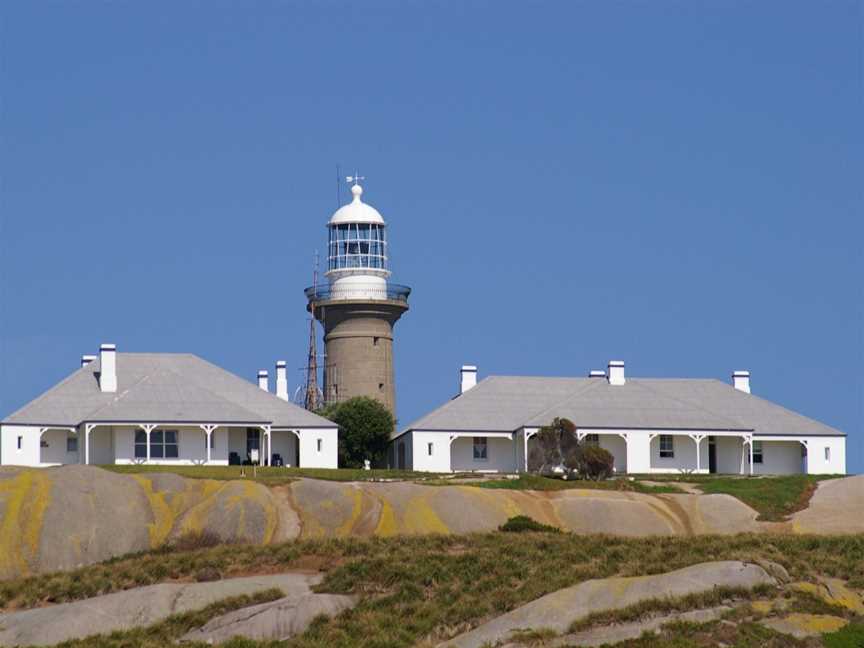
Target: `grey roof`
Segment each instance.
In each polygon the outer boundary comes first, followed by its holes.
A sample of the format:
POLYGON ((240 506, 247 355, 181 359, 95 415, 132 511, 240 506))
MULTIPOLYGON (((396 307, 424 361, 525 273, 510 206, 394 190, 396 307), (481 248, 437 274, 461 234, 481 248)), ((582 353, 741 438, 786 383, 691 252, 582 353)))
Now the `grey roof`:
POLYGON ((844 435, 840 431, 766 400, 743 392, 721 381, 710 379, 672 379, 628 378, 625 385, 612 386, 604 378, 561 378, 502 376, 489 376, 471 389, 404 428, 399 434, 412 430, 481 431, 513 431, 523 427, 537 427, 549 424, 556 417, 568 418, 578 426, 587 428, 743 431, 763 435, 844 435))
POLYGON ((98 376, 100 365, 98 360, 76 371, 52 388, 3 420, 7 424, 22 424, 76 426, 84 422, 128 422, 269 424, 275 427, 336 427, 334 423, 260 389, 254 384, 191 354, 141 353, 117 353, 116 361, 118 385, 115 393, 104 393, 99 390, 98 376))

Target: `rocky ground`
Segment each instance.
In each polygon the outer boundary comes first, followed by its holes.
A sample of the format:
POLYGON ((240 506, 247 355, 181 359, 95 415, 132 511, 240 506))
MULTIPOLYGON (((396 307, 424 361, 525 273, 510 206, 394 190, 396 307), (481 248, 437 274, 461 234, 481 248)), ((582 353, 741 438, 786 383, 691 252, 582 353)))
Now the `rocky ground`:
POLYGON ((831 533, 864 533, 864 476, 821 482, 808 508, 784 523, 758 522, 756 512, 729 495, 659 494, 574 489, 548 492, 482 489, 466 485, 427 486, 410 482, 346 483, 304 479, 272 489, 250 480, 224 481, 185 478, 177 475, 155 473, 122 475, 87 466, 67 466, 48 469, 0 468, 0 578, 67 569, 102 561, 114 556, 152 549, 194 534, 224 541, 264 544, 296 538, 475 532, 494 530, 512 516, 525 515, 543 523, 577 533, 603 533, 626 536, 680 536, 752 532, 831 533))

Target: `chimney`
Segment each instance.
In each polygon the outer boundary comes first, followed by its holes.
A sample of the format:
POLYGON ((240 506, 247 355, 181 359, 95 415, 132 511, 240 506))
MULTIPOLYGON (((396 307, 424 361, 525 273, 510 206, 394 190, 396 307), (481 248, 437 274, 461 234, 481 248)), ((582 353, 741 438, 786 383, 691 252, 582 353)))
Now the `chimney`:
POLYGON ((286 365, 286 361, 282 360, 276 361, 276 393, 277 397, 288 402, 288 389, 286 365))
POLYGON ((95 360, 96 360, 97 356, 93 355, 86 354, 81 356, 81 366, 82 368, 88 365, 95 360))
POLYGON ((735 389, 747 393, 751 393, 750 384, 750 372, 746 370, 741 370, 737 371, 734 371, 732 375, 732 382, 735 389))
POLYGON ((605 378, 606 376, 606 372, 602 370, 591 370, 589 373, 589 378, 605 378))
POLYGON ((608 380, 610 385, 619 386, 626 384, 625 373, 625 365, 624 361, 617 360, 613 360, 608 362, 608 380))
POLYGON ((259 388, 265 391, 269 391, 269 381, 268 372, 265 370, 258 370, 258 384, 259 388))
POLYGON ((460 394, 463 394, 477 384, 477 366, 471 365, 462 365, 460 372, 460 394))
POLYGON ((103 392, 117 392, 116 351, 116 344, 100 344, 100 373, 99 378, 100 390, 103 392))

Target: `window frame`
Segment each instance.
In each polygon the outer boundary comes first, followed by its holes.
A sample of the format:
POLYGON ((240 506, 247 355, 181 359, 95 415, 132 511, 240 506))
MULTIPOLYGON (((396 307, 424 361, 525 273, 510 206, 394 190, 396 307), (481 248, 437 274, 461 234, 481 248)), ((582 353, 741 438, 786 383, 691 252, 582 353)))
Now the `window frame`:
POLYGON ((659 457, 662 459, 674 459, 675 455, 675 445, 674 443, 675 435, 669 435, 659 434, 659 457), (668 442, 668 447, 664 449, 665 442, 668 442))
POLYGON ((78 436, 68 432, 66 439, 66 453, 78 453, 78 436), (74 445, 74 448, 70 448, 70 445, 74 445))
POLYGON ((433 456, 433 452, 434 444, 433 442, 427 442, 427 456, 433 456))
POLYGON ((763 442, 754 440, 752 450, 753 460, 753 464, 764 464, 764 449, 763 442))
POLYGON ((488 445, 488 437, 472 437, 472 455, 474 461, 482 461, 484 462, 489 460, 488 445), (479 448, 480 452, 477 452, 479 448))

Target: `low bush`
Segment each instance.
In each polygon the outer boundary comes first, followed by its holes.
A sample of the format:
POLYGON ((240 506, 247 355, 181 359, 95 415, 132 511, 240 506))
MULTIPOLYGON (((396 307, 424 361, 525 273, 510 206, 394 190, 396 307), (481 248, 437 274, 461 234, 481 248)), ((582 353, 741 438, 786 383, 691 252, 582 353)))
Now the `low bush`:
POLYGON ((543 524, 527 516, 520 515, 508 519, 503 525, 499 526, 499 531, 515 533, 528 532, 550 532, 557 533, 561 531, 557 528, 549 525, 543 524))
POLYGON ((614 472, 614 456, 607 450, 598 446, 588 445, 582 445, 575 458, 575 467, 581 477, 594 480, 601 480, 610 478, 614 472))

